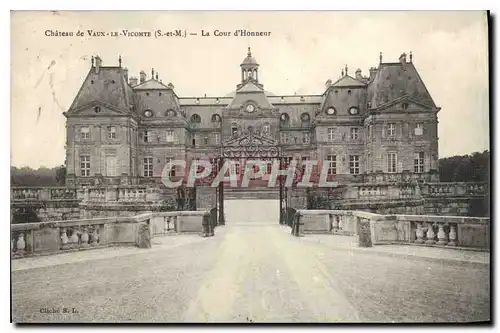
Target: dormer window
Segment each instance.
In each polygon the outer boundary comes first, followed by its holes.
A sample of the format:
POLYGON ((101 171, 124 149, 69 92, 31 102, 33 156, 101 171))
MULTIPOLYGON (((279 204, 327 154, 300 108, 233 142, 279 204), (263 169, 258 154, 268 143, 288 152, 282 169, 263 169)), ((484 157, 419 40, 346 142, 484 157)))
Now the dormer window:
POLYGON ((101 107, 99 106, 95 106, 94 108, 94 112, 97 113, 101 112, 101 107))
POLYGON ((201 117, 197 114, 193 114, 191 117, 191 122, 194 123, 200 123, 201 121, 201 117))
POLYGON ((213 122, 217 122, 217 123, 221 121, 220 118, 221 117, 217 114, 213 114, 215 115, 212 115, 211 120, 213 122))
POLYGON ((331 107, 327 109, 326 112, 328 115, 335 115, 336 111, 334 107, 331 107))
POLYGON ((280 117, 280 121, 282 125, 288 125, 289 121, 289 117, 287 113, 282 113, 280 117))
POLYGON ((406 110, 407 108, 408 110, 409 104, 405 102, 406 103, 402 103, 402 109, 406 110))
POLYGON ((302 123, 308 123, 310 121, 310 117, 308 113, 302 113, 301 115, 301 119, 302 123))

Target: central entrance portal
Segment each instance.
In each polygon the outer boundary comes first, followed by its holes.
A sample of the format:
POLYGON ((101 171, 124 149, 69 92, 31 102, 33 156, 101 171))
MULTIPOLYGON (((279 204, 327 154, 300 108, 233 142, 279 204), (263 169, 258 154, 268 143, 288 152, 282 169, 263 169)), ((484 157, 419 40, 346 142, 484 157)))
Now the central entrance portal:
POLYGON ((219 158, 219 171, 225 162, 229 162, 240 180, 246 169, 245 164, 249 161, 257 161, 266 171, 260 180, 250 181, 249 187, 239 187, 243 184, 238 181, 238 188, 228 188, 229 184, 221 182, 217 190, 219 213, 218 220, 219 224, 223 224, 227 221, 237 222, 246 220, 265 223, 283 223, 287 208, 286 191, 281 177, 274 188, 269 188, 264 184, 270 172, 273 160, 279 162, 280 170, 283 166, 284 159, 281 153, 281 145, 273 138, 249 125, 248 130, 242 133, 237 132, 222 143, 219 158), (226 200, 231 203, 226 206, 226 200))
POLYGON ((226 219, 231 225, 246 224, 271 224, 276 225, 279 220, 279 200, 257 199, 235 199, 233 200, 225 200, 224 203, 226 219))

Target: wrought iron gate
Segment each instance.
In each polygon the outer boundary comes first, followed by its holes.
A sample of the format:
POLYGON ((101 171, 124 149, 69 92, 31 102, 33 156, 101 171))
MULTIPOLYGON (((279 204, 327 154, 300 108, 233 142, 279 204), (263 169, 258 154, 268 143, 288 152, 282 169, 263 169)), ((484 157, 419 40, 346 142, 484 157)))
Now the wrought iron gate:
MULTIPOLYGON (((281 152, 281 146, 277 140, 263 133, 259 130, 249 126, 247 130, 242 133, 235 133, 220 145, 220 154, 217 159, 218 173, 222 169, 226 161, 234 161, 242 159, 249 160, 279 160, 280 168, 285 164, 281 152)), ((220 182, 216 190, 218 213, 218 225, 225 225, 224 204, 224 182, 220 182)), ((285 184, 281 176, 279 182, 280 217, 279 224, 283 223, 286 215, 287 201, 285 184)))

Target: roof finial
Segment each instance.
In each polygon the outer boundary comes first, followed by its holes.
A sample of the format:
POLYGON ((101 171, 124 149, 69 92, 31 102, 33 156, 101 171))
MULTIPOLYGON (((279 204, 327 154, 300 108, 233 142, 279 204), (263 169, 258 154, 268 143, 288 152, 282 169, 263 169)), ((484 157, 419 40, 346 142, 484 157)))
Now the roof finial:
POLYGON ((120 54, 119 56, 119 60, 118 58, 119 63, 119 67, 123 66, 122 65, 122 59, 120 54))
POLYGON ((341 77, 345 76, 344 75, 344 69, 342 69, 341 72, 341 77))
POLYGON ((412 52, 410 49, 409 58, 411 64, 412 61, 412 52))
POLYGON ((251 49, 252 48, 248 47, 248 51, 247 56, 250 57, 251 57, 251 49))
POLYGON ((345 74, 348 75, 348 67, 346 63, 345 68, 345 74))
POLYGON ((158 73, 157 71, 156 74, 156 78, 155 76, 156 80, 158 80, 158 76, 159 78, 158 73))
POLYGON ((94 56, 92 56, 91 59, 91 66, 94 67, 94 56))
POLYGON ((379 57, 380 63, 382 63, 383 55, 382 57, 382 53, 381 51, 379 57))
POLYGON ((152 68, 151 73, 153 79, 154 77, 154 68, 152 68))

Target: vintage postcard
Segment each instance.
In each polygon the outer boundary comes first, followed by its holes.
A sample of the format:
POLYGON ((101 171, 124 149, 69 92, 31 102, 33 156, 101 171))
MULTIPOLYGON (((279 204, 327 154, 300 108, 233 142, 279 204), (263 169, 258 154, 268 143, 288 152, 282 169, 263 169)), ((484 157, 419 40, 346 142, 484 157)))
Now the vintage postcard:
POLYGON ((489 14, 484 11, 345 12, 213 11, 11 11, 11 178, 10 201, 11 274, 11 322, 21 323, 491 323, 490 267, 489 14))

